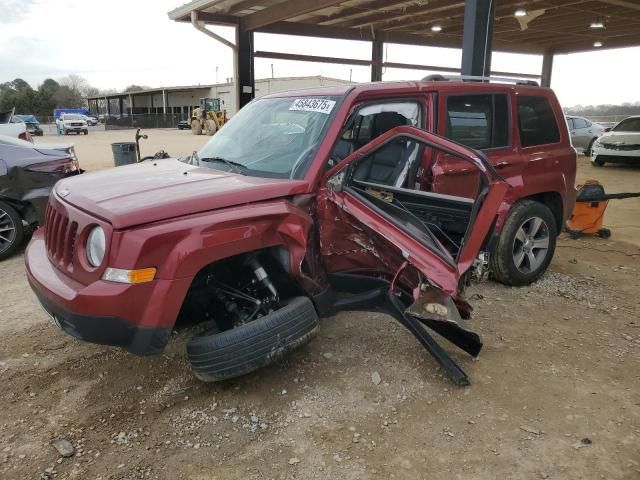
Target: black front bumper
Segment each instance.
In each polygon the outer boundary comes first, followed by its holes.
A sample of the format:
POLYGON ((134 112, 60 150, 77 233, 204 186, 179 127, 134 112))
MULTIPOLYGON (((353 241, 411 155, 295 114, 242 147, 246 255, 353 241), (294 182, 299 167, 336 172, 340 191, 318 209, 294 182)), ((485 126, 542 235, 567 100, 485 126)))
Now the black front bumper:
POLYGON ((145 356, 158 354, 163 351, 171 334, 171 328, 153 328, 136 326, 121 318, 79 315, 63 309, 47 298, 31 285, 34 292, 43 308, 50 316, 55 324, 71 336, 87 342, 121 347, 131 353, 145 356))

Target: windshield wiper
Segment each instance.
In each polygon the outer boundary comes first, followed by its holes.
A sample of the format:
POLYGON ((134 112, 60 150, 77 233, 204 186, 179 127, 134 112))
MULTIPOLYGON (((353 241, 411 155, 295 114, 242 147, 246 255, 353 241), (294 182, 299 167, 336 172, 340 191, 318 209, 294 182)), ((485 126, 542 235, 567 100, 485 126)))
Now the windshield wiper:
POLYGON ((222 157, 206 157, 204 158, 198 159, 203 162, 221 162, 225 164, 233 171, 242 175, 246 175, 246 170, 249 168, 238 162, 231 161, 226 159, 222 157))

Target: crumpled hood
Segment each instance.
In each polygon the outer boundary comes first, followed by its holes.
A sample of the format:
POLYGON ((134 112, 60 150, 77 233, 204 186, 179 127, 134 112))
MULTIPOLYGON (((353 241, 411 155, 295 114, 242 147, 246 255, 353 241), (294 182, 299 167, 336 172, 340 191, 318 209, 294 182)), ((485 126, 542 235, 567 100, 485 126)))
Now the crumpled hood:
POLYGON ((85 174, 60 181, 55 188, 56 194, 65 201, 93 215, 110 222, 115 229, 119 229, 241 204, 262 201, 306 192, 308 188, 307 182, 300 180, 272 179, 244 176, 203 167, 192 166, 173 159, 152 161, 85 174))
POLYGON ((601 136, 598 140, 600 143, 613 144, 618 144, 635 145, 640 144, 640 133, 628 132, 615 132, 611 131, 613 132, 608 132, 601 136))

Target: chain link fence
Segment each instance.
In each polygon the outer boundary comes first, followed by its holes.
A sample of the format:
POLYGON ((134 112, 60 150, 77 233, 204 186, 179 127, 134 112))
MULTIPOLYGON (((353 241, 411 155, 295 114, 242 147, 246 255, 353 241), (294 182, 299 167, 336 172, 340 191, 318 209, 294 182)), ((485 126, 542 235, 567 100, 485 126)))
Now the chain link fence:
POLYGON ((112 116, 104 118, 105 129, 108 130, 135 129, 139 128, 143 129, 164 128, 177 128, 183 116, 179 114, 136 114, 119 117, 112 116))

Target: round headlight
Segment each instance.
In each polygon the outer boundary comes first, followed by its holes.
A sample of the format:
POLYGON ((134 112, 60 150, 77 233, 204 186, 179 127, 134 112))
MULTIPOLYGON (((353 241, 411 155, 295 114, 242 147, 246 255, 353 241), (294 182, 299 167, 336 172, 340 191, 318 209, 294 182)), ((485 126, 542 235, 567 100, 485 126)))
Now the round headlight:
POLYGON ((87 240, 86 251, 88 262, 94 267, 98 267, 103 263, 106 246, 106 241, 104 231, 101 227, 97 226, 90 233, 87 240))

